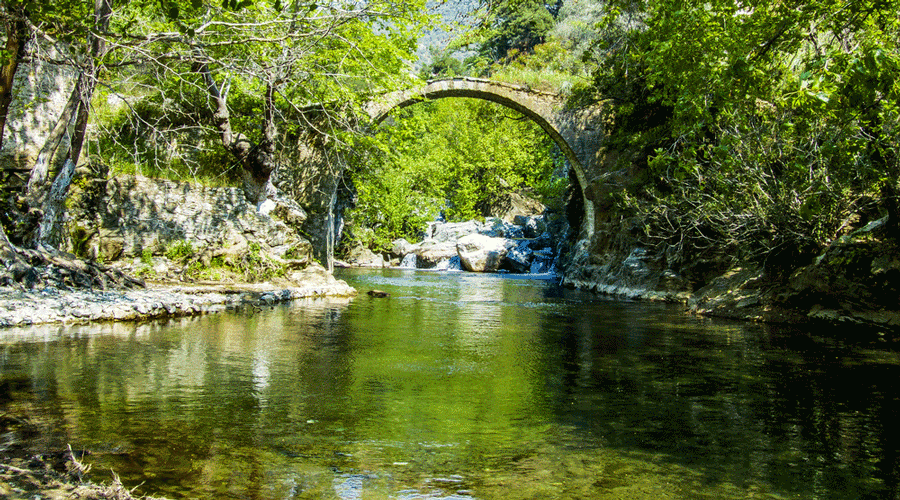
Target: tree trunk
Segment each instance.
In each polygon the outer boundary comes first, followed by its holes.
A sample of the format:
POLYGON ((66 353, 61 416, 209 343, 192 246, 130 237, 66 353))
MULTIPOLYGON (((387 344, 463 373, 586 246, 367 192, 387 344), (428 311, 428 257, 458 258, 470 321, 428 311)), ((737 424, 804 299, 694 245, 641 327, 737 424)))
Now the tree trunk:
MULTIPOLYGON (((62 218, 64 210, 63 205, 82 150, 85 139, 91 101, 96 85, 99 64, 106 51, 106 43, 99 37, 91 33, 89 37, 91 45, 90 56, 79 76, 70 101, 57 126, 66 129, 72 113, 75 113, 74 129, 67 150, 63 156, 66 160, 48 192, 44 187, 44 183, 36 183, 32 186, 31 180, 35 178, 34 171, 29 183, 29 202, 40 202, 42 217, 38 227, 30 243, 35 248, 56 248, 62 241, 62 218)), ((94 0, 94 31, 99 32, 108 31, 112 11, 108 0, 94 0)), ((57 150, 59 143, 49 148, 45 145, 45 150, 57 150)), ((47 168, 46 163, 41 168, 47 168)), ((52 153, 47 160, 53 157, 52 153)))
POLYGON ((24 17, 24 13, 21 7, 15 7, 7 5, 8 14, 12 17, 6 24, 7 39, 5 48, 7 60, 0 69, 0 149, 2 147, 9 107, 13 97, 12 88, 19 63, 24 58, 28 32, 24 17))
POLYGON ((267 199, 275 197, 277 191, 271 179, 275 166, 274 154, 276 130, 274 124, 274 86, 270 81, 267 85, 264 122, 264 141, 256 146, 245 136, 240 133, 234 134, 230 120, 230 113, 227 106, 227 98, 223 95, 213 77, 208 64, 202 63, 197 66, 197 70, 203 77, 209 94, 216 106, 213 117, 223 145, 240 163, 243 188, 247 200, 259 206, 267 199))
POLYGON ((37 229, 34 233, 34 238, 30 246, 34 248, 43 248, 52 249, 59 248, 64 241, 62 226, 64 211, 64 202, 75 171, 75 163, 68 158, 55 179, 47 196, 42 205, 42 216, 37 229))
POLYGON ((82 82, 84 75, 80 75, 65 107, 39 153, 30 173, 28 182, 25 187, 25 198, 30 207, 37 207, 42 204, 47 193, 50 166, 58 156, 57 154, 72 124, 72 120, 80 104, 80 97, 82 82))

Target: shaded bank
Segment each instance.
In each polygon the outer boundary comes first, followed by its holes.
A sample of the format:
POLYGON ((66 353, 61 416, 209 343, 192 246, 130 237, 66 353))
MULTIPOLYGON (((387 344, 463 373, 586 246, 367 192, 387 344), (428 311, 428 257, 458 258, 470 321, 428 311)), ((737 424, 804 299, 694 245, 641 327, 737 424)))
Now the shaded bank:
POLYGON ((682 303, 690 313, 736 319, 780 323, 816 323, 865 325, 893 331, 900 329, 900 254, 896 241, 884 234, 884 220, 875 222, 835 239, 830 245, 818 251, 793 249, 771 255, 762 261, 743 258, 713 249, 703 257, 675 264, 667 259, 667 250, 648 246, 634 235, 633 227, 642 227, 639 221, 625 220, 617 223, 609 222, 590 239, 578 241, 564 268, 563 283, 568 286, 617 297, 682 303))

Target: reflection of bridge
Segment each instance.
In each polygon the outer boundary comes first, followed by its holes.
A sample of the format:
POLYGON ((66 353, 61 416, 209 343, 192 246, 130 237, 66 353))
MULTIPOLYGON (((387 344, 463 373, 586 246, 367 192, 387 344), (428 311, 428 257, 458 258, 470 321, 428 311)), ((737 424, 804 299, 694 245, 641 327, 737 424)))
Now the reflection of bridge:
POLYGON ((585 213, 583 230, 593 234, 594 218, 594 208, 587 191, 591 177, 590 172, 599 172, 601 142, 603 135, 600 119, 600 107, 573 109, 567 107, 565 99, 557 94, 535 91, 526 87, 472 78, 455 78, 430 81, 423 87, 388 94, 381 99, 370 103, 367 109, 368 114, 378 122, 382 121, 390 111, 426 100, 453 97, 475 98, 491 101, 513 109, 532 119, 553 138, 567 157, 577 176, 585 202, 585 213))

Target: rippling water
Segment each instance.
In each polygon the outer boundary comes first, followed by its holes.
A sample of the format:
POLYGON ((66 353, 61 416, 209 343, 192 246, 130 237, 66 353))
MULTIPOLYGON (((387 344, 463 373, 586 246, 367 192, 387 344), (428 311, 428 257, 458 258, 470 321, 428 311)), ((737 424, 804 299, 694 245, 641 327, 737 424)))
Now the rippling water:
POLYGON ((900 456, 898 356, 889 339, 859 332, 792 329, 697 319, 666 305, 612 301, 554 286, 554 282, 472 274, 382 270, 345 272, 344 277, 363 292, 377 288, 391 293, 389 298, 358 297, 351 301, 309 300, 265 310, 152 323, 0 330, 0 407, 27 414, 45 425, 46 435, 32 443, 36 451, 72 446, 89 450, 95 478, 106 479, 110 468, 141 493, 180 498, 472 499, 775 498, 897 498, 900 456))

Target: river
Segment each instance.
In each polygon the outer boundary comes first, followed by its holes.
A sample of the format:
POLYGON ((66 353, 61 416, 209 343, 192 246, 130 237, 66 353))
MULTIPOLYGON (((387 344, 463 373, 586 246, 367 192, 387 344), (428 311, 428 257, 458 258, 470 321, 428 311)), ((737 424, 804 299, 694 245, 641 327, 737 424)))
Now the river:
POLYGON ((0 404, 14 413, 31 415, 46 431, 30 444, 37 451, 66 447, 89 450, 94 479, 107 480, 111 468, 140 493, 176 498, 321 499, 560 499, 897 498, 900 456, 900 388, 900 358, 891 341, 873 333, 837 329, 778 327, 695 318, 670 305, 612 300, 556 286, 553 281, 512 276, 402 270, 344 270, 340 276, 363 292, 353 300, 307 300, 265 309, 156 322, 17 328, 0 331, 0 404), (372 298, 363 293, 375 288, 391 293, 389 298, 372 298))

